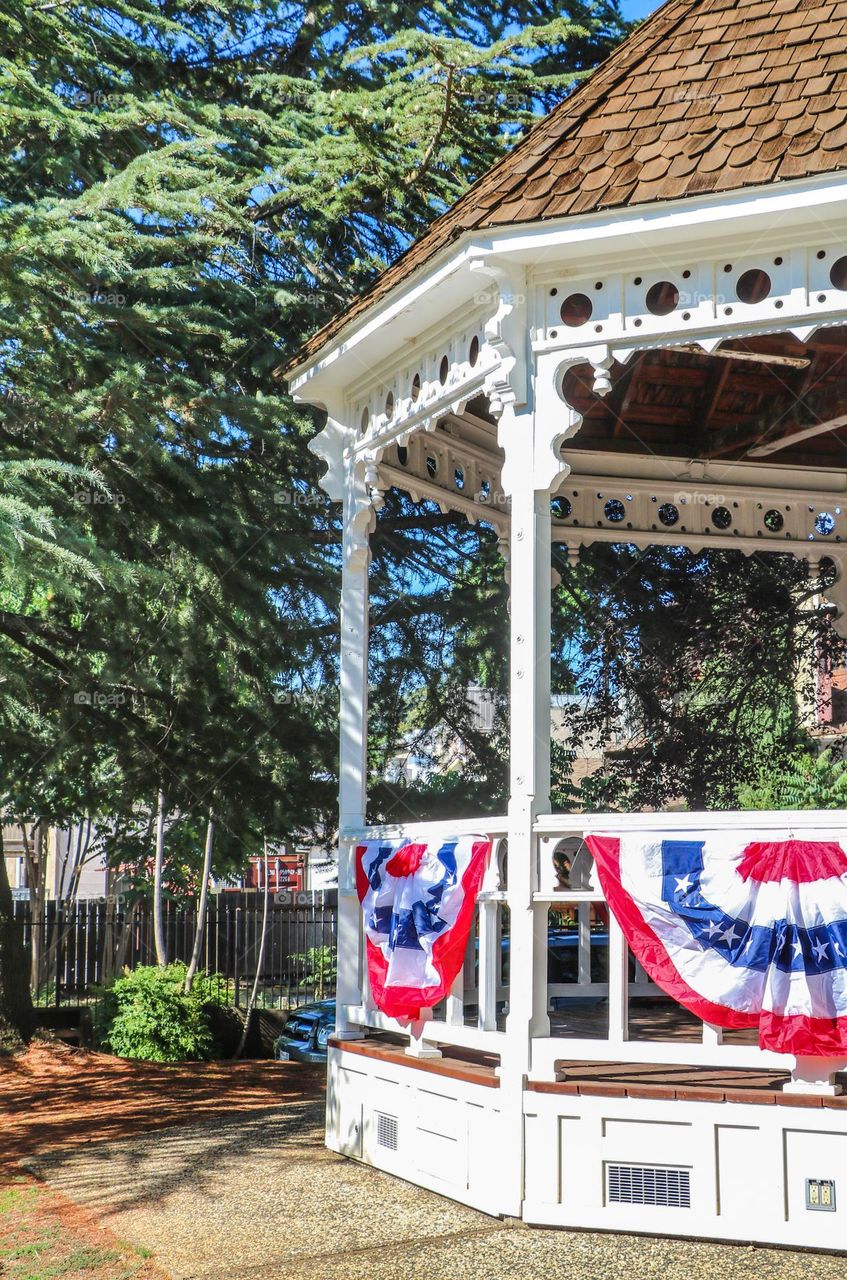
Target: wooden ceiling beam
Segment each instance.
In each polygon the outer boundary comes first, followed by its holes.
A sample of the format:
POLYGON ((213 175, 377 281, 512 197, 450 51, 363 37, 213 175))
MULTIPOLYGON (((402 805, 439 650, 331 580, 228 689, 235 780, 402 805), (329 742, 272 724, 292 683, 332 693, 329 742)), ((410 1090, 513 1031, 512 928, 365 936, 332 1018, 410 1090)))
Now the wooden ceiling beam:
POLYGON ((698 344, 686 344, 679 346, 670 346, 658 348, 663 351, 691 353, 708 358, 714 357, 729 360, 769 365, 797 369, 807 369, 811 363, 809 358, 795 357, 766 353, 751 352, 725 348, 717 348, 710 352, 706 352, 698 344))
POLYGON ((838 430, 843 427, 847 426, 847 415, 843 415, 824 422, 812 425, 768 441, 749 450, 748 454, 749 458, 761 458, 783 450, 810 438, 838 430))

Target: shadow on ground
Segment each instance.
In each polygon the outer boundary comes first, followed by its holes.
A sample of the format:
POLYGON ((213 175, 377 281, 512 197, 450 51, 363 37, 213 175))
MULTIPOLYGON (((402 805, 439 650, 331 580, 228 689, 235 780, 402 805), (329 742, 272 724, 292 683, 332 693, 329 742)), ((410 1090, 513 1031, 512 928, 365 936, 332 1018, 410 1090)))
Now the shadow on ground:
POLYGON ((362 1273, 375 1280, 600 1280, 612 1274, 632 1280, 691 1280, 692 1275, 712 1280, 844 1280, 844 1259, 693 1242, 532 1229, 503 1223, 369 1168, 342 1159, 324 1149, 322 1101, 296 1101, 268 1110, 246 1112, 43 1158, 34 1164, 38 1175, 79 1204, 101 1212, 104 1223, 121 1238, 153 1250, 157 1262, 176 1280, 359 1280, 362 1273))
POLYGON ((45 1150, 115 1139, 216 1114, 227 1115, 250 1108, 302 1103, 323 1098, 324 1073, 292 1063, 258 1062, 185 1063, 175 1066, 132 1062, 107 1055, 51 1045, 35 1045, 23 1056, 0 1060, 0 1173, 13 1169, 19 1160, 45 1150))

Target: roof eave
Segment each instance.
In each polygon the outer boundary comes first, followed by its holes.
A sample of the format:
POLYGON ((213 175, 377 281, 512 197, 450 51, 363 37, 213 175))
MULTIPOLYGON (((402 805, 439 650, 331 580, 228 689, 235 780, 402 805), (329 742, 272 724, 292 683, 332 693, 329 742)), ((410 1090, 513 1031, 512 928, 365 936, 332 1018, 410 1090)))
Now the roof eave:
MULTIPOLYGON (((611 249, 614 241, 656 235, 683 237, 696 225, 703 236, 721 235, 728 220, 752 221, 758 218, 797 216, 809 207, 808 194, 816 192, 816 218, 822 216, 822 206, 847 203, 847 169, 813 177, 621 207, 561 218, 516 224, 503 228, 471 229, 446 246, 365 312, 355 317, 309 359, 278 368, 273 376, 285 379, 295 396, 309 381, 317 393, 323 380, 336 382, 330 373, 342 358, 358 358, 361 373, 371 365, 361 352, 368 340, 422 304, 423 300, 475 267, 485 267, 486 260, 500 254, 524 265, 537 264, 567 245, 578 245, 583 256, 591 239, 603 253, 611 249)), ((466 276, 467 288, 475 277, 466 276)), ((419 332, 426 325, 411 326, 419 332)), ((311 396, 296 397, 313 402, 311 396)))

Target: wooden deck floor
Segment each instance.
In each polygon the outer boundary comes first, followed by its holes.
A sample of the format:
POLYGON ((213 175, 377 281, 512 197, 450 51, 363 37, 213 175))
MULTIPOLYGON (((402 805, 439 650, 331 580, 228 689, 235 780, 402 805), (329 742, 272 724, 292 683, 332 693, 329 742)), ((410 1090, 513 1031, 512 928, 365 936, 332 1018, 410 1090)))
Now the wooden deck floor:
POLYGON ((681 1066, 667 1064, 599 1063, 564 1060, 556 1062, 557 1082, 531 1082, 528 1087, 530 1091, 573 1095, 690 1101, 748 1103, 818 1109, 822 1107, 847 1109, 847 1095, 825 1097, 782 1092, 790 1073, 777 1070, 736 1070, 726 1067, 681 1066))
MULTIPOLYGON (((696 1043, 702 1040, 702 1023, 689 1012, 669 999, 631 999, 629 1007, 629 1039, 636 1041, 671 1041, 675 1043, 696 1043)), ((554 1037, 604 1040, 608 1034, 608 1007, 605 1001, 594 1003, 580 1003, 575 1001, 551 1013, 551 1033, 554 1037)), ((755 1030, 725 1031, 724 1042, 730 1044, 758 1044, 758 1036, 755 1030)))

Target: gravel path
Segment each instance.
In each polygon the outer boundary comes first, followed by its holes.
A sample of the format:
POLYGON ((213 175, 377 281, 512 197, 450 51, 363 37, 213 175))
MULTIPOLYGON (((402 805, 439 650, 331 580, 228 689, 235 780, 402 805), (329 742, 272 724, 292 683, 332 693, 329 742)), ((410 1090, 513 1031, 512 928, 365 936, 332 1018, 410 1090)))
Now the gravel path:
POLYGON ((693 1280, 845 1280, 843 1258, 633 1237, 529 1229, 502 1223, 376 1171, 338 1158, 323 1147, 322 1103, 296 1103, 234 1115, 31 1160, 27 1167, 79 1204, 100 1211, 105 1225, 121 1238, 153 1252, 155 1260, 176 1280, 281 1280, 407 1280, 625 1280, 693 1280))

